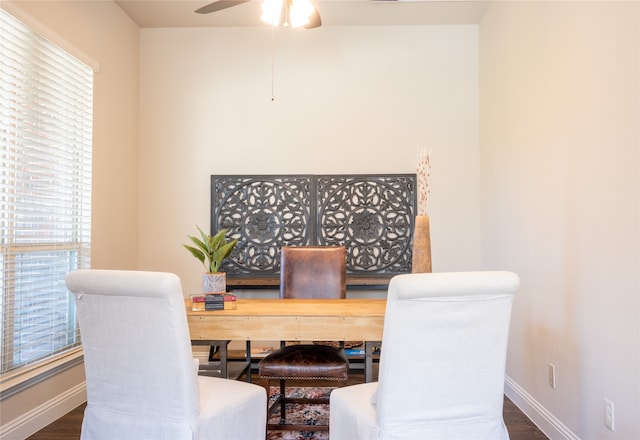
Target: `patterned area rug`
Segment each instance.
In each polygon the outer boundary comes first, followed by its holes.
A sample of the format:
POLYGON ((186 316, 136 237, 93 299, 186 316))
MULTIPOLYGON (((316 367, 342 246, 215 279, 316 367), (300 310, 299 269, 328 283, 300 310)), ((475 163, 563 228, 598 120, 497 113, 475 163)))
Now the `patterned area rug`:
MULTIPOLYGON (((328 405, 310 404, 287 404, 286 411, 288 423, 312 425, 323 424, 328 424, 329 420, 329 412, 328 405)), ((329 440, 329 433, 325 431, 290 431, 269 431, 267 434, 267 440, 329 440)), ((334 388, 326 387, 319 387, 299 388, 287 388, 287 396, 294 397, 304 397, 315 398, 328 397, 330 392, 334 388)), ((269 394, 270 405, 279 396, 279 390, 275 387, 271 387, 269 394)), ((278 409, 270 418, 270 423, 278 423, 280 418, 280 413, 278 409)))

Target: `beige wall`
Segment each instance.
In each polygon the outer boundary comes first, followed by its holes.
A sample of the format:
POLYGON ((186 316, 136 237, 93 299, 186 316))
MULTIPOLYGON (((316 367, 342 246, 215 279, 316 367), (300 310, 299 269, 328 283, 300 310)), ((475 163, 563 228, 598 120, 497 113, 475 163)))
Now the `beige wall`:
POLYGON ((507 371, 514 389, 521 394, 515 397, 553 438, 610 439, 640 439, 640 372, 639 199, 640 11, 638 2, 493 2, 482 19, 480 30, 480 71, 483 251, 485 268, 508 268, 520 274, 523 283, 514 307, 507 371), (604 427, 604 398, 615 403, 615 432, 604 427), (548 386, 548 363, 556 365, 556 390, 548 386))
MULTIPOLYGON (((99 64, 100 68, 94 78, 93 182, 92 265, 97 268, 122 268, 133 269, 137 268, 138 228, 138 169, 137 156, 138 116, 138 28, 115 3, 108 1, 89 2, 75 1, 66 2, 46 1, 2 2, 2 6, 42 33, 46 37, 61 45, 86 62, 99 64)), ((64 390, 72 390, 84 383, 84 371, 81 365, 61 373, 29 390, 2 401, 1 420, 2 427, 21 417, 33 421, 33 426, 28 423, 19 429, 39 428, 38 424, 48 424, 60 408, 71 409, 83 400, 81 391, 65 395, 64 390)))
MULTIPOLYGON (((414 172, 419 149, 433 150, 432 217, 434 271, 509 268, 522 275, 522 289, 515 304, 508 367, 510 393, 554 438, 613 439, 640 438, 639 381, 639 177, 638 2, 493 2, 479 27, 324 27, 311 32, 277 34, 272 78, 271 35, 266 29, 164 29, 139 31, 112 2, 20 2, 16 4, 101 65, 96 77, 94 151, 93 267, 168 270, 180 274, 186 292, 199 290, 201 267, 180 247, 196 224, 209 227, 209 174, 222 173, 349 173, 414 172), (616 430, 613 434, 603 427, 603 398, 616 403, 616 430), (547 364, 556 365, 557 389, 547 386, 547 364), (275 101, 271 101, 272 79, 275 86, 275 101)), ((44 387, 53 391, 70 384, 67 377, 44 387)), ((26 398, 33 409, 40 404, 31 392, 26 398)))
POLYGON ((140 95, 140 268, 177 271, 187 292, 200 292, 203 267, 181 247, 198 224, 208 230, 210 207, 210 174, 361 173, 414 173, 420 149, 433 150, 431 221, 434 270, 476 269, 480 268, 479 227, 478 72, 478 26, 350 27, 323 27, 312 31, 279 29, 275 34, 274 63, 272 67, 272 34, 270 28, 146 29, 141 30, 140 95))

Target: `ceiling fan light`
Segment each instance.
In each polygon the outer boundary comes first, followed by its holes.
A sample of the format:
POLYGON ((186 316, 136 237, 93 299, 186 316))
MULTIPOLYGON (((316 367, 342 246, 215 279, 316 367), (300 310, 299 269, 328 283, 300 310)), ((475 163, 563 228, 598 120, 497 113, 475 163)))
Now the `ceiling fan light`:
POLYGON ((283 0, 263 0, 262 7, 262 11, 261 20, 273 26, 278 26, 280 23, 282 15, 283 0))
POLYGON ((289 6, 289 19, 291 27, 298 27, 307 24, 310 20, 310 16, 314 13, 314 8, 310 0, 292 0, 289 6))
POLYGON ((273 26, 285 26, 298 27, 309 23, 310 18, 314 11, 314 7, 310 0, 263 0, 261 20, 273 26))

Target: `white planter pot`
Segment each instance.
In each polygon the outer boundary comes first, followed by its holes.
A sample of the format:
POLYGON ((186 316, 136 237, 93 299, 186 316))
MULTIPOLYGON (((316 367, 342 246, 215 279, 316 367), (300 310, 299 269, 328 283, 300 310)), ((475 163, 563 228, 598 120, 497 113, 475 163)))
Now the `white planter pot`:
POLYGON ((216 273, 209 273, 203 274, 203 293, 224 293, 226 290, 226 273, 222 272, 218 272, 216 273))

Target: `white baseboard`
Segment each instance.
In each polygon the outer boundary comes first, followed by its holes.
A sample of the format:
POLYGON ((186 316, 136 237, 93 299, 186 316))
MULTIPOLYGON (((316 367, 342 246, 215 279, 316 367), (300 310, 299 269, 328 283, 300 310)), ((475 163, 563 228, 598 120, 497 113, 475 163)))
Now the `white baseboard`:
POLYGON ((86 401, 86 382, 82 382, 54 398, 36 407, 19 417, 0 427, 0 437, 4 440, 19 440, 27 438, 33 434, 69 412, 86 401))
POLYGON ((574 433, 515 382, 510 377, 505 376, 505 394, 550 440, 580 440, 578 436, 574 433))

